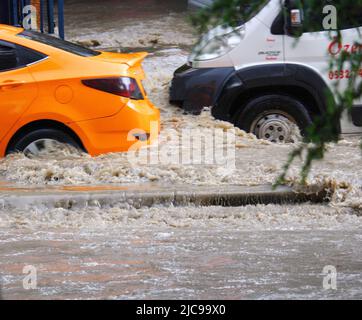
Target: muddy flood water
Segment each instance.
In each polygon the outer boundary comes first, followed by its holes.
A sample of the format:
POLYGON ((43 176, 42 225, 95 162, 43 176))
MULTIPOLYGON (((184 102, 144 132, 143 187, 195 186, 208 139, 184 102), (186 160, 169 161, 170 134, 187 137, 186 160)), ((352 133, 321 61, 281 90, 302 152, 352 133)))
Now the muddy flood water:
MULTIPOLYGON (((329 146, 326 158, 323 162, 316 163, 308 179, 308 184, 327 187, 334 191, 330 204, 262 205, 231 208, 224 207, 156 206, 149 208, 136 208, 131 205, 95 205, 84 208, 46 208, 35 205, 24 210, 7 210, 0 204, 0 279, 1 297, 5 299, 261 299, 362 299, 362 161, 358 137, 344 137, 339 144, 329 146), (337 288, 329 290, 323 287, 324 271, 325 266, 333 266, 337 272, 337 288), (26 290, 23 285, 25 266, 35 266, 37 278, 37 288, 26 290)), ((212 134, 219 147, 234 150, 228 155, 227 162, 235 167, 217 163, 197 164, 184 164, 161 162, 154 164, 132 162, 127 154, 111 154, 92 158, 86 155, 72 155, 65 152, 55 158, 50 155, 35 159, 14 155, 0 161, 0 181, 21 186, 100 186, 156 183, 164 185, 216 186, 223 185, 266 185, 274 182, 294 145, 273 145, 211 117, 209 109, 200 116, 186 115, 168 102, 168 90, 173 71, 186 61, 190 48, 197 38, 187 20, 188 14, 186 1, 168 0, 83 1, 69 0, 66 4, 66 32, 68 39, 109 51, 147 50, 152 51, 144 63, 147 79, 145 84, 150 100, 161 109, 162 129, 159 145, 150 148, 151 154, 169 153, 184 154, 187 150, 175 137, 181 138, 184 130, 196 130, 201 135, 212 134)), ((288 176, 291 186, 298 181, 300 163, 295 162, 288 176)))

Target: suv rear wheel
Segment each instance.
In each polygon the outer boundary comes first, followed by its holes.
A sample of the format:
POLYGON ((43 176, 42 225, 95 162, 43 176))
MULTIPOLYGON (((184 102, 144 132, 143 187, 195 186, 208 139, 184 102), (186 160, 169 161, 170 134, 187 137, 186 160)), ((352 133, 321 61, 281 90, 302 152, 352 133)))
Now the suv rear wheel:
POLYGON ((304 105, 299 101, 291 97, 282 95, 267 95, 265 96, 258 97, 249 101, 241 113, 237 116, 235 124, 240 128, 246 131, 254 134, 260 139, 268 140, 268 141, 276 143, 287 143, 294 142, 297 135, 296 130, 298 127, 301 134, 304 135, 306 129, 312 122, 312 120, 304 105))

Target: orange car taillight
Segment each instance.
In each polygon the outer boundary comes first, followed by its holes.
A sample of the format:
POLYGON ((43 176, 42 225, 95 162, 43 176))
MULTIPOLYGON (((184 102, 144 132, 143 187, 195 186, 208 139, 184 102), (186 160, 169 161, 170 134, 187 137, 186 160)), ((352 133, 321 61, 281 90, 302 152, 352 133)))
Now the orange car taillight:
POLYGON ((136 100, 143 100, 144 98, 142 93, 135 79, 127 77, 114 77, 110 78, 105 78, 82 80, 83 84, 91 88, 109 93, 128 98, 136 100))

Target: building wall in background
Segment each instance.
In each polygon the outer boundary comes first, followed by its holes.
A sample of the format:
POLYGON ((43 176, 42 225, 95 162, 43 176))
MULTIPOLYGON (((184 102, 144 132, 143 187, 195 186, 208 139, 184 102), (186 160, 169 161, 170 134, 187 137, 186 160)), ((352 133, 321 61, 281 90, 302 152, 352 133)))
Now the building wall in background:
POLYGON ((1 0, 0 3, 0 23, 4 23, 8 24, 10 23, 9 10, 9 1, 7 0, 1 0))
POLYGON ((40 28, 40 21, 41 17, 40 6, 40 0, 31 0, 31 4, 36 8, 37 16, 37 26, 39 30, 40 28))
MULTIPOLYGON (((0 0, 0 23, 10 24, 11 23, 10 6, 10 1, 8 0, 0 0)), ((31 0, 30 3, 32 5, 37 9, 37 22, 38 28, 40 25, 40 0, 31 0)))

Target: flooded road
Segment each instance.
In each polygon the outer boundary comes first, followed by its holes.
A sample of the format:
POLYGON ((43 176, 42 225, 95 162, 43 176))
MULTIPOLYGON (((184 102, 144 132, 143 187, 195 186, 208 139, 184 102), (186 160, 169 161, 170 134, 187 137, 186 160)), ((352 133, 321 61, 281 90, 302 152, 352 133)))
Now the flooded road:
POLYGON ((127 1, 114 0, 100 1, 92 0, 88 1, 68 0, 65 10, 66 24, 66 33, 68 38, 79 42, 91 43, 94 39, 99 45, 99 47, 108 49, 112 48, 116 50, 123 48, 140 48, 145 47, 149 48, 191 46, 195 40, 195 36, 192 28, 186 22, 188 18, 187 5, 187 1, 183 0, 143 0, 127 1))
MULTIPOLYGON (((362 231, 362 161, 358 138, 345 138, 336 146, 330 145, 325 161, 316 163, 307 182, 327 187, 334 191, 331 204, 315 205, 261 205, 238 208, 168 207, 159 206, 143 208, 113 204, 108 207, 60 208, 31 207, 26 210, 9 211, 0 206, 0 281, 3 299, 97 298, 112 299, 164 298, 169 299, 216 299, 339 298, 343 299, 362 298, 362 254, 361 249, 362 231), (327 265, 335 266, 338 273, 338 290, 324 290, 322 270, 327 265), (24 290, 22 282, 24 278, 23 268, 29 265, 36 267, 38 279, 37 290, 24 290)), ((196 130, 207 136, 211 129, 220 146, 236 150, 232 158, 236 165, 167 163, 145 164, 132 162, 126 154, 111 154, 93 158, 86 155, 72 155, 65 153, 55 158, 49 157, 30 159, 17 154, 0 161, 0 180, 20 186, 66 186, 70 187, 158 183, 166 186, 179 184, 196 186, 243 185, 247 186, 274 183, 294 145, 272 145, 225 123, 212 118, 208 109, 200 116, 186 115, 168 102, 168 88, 174 70, 185 62, 190 48, 196 37, 187 22, 186 1, 94 1, 81 1, 69 0, 66 6, 66 34, 69 39, 112 51, 141 50, 152 47, 152 52, 143 64, 148 77, 145 83, 149 97, 161 110, 162 130, 158 147, 151 148, 151 153, 186 152, 185 147, 175 142, 174 137, 181 137, 184 129, 196 130), (224 140, 224 131, 231 139, 224 140)), ((298 180, 300 163, 295 163, 288 177, 291 185, 298 180)))
POLYGON ((11 215, 7 223, 14 228, 0 228, 0 272, 2 276, 3 298, 8 299, 173 299, 341 299, 362 298, 362 286, 361 218, 347 211, 341 212, 327 207, 305 205, 292 207, 277 206, 234 208, 157 208, 134 210, 114 208, 100 212, 95 210, 74 211, 58 210, 47 212, 18 213, 11 215), (327 266, 334 266, 337 270, 337 290, 324 290, 322 270, 327 266), (31 290, 23 290, 23 268, 30 265, 36 267, 37 287, 31 290))
POLYGON ((5 299, 152 299, 361 299, 361 273, 362 261, 355 258, 362 255, 360 246, 353 245, 361 240, 362 235, 361 231, 341 232, 321 231, 309 233, 308 242, 304 233, 296 231, 286 232, 216 232, 211 236, 209 230, 197 230, 173 231, 167 233, 162 229, 158 231, 140 230, 112 233, 105 237, 103 233, 91 233, 83 232, 75 235, 70 231, 63 234, 58 232, 44 234, 40 232, 34 234, 14 236, 2 244, 1 259, 11 259, 11 264, 2 263, 3 283, 4 288, 3 295, 5 299), (33 290, 22 290, 23 275, 22 270, 24 263, 38 266, 38 288, 33 290), (337 290, 324 290, 322 269, 329 265, 337 265, 338 275, 337 290))

